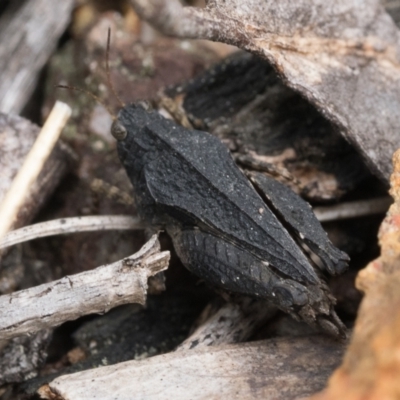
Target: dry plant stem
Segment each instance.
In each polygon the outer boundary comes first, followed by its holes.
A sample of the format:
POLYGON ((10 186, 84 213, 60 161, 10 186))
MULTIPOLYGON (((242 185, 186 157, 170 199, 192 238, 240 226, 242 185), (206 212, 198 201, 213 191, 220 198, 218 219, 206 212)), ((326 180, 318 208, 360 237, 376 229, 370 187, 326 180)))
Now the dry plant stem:
POLYGON ((211 347, 195 350, 188 350, 170 353, 138 361, 130 361, 59 377, 38 390, 42 398, 64 400, 119 399, 173 400, 200 399, 298 399, 311 394, 323 387, 330 373, 340 360, 344 345, 321 336, 271 339, 259 342, 211 347))
POLYGON ((70 107, 63 103, 57 101, 37 138, 22 167, 18 173, 5 197, 0 205, 0 239, 6 234, 12 225, 28 193, 31 186, 38 176, 58 139, 61 132, 71 113, 70 107))
MULTIPOLYGON (((41 129, 29 121, 16 115, 5 114, 0 112, 0 169, 1 173, 0 186, 0 205, 11 186, 14 179, 21 168, 41 129)), ((73 151, 62 141, 58 141, 50 156, 44 165, 41 172, 28 192, 13 224, 12 229, 16 229, 27 225, 32 219, 40 208, 46 201, 58 184, 62 178, 76 162, 76 157, 73 151)))
POLYGON ((313 210, 318 220, 322 222, 335 221, 335 220, 353 218, 370 215, 386 213, 389 207, 394 201, 390 197, 383 197, 374 199, 350 202, 340 203, 336 205, 316 207, 313 210))
POLYGON ((61 234, 92 231, 117 230, 133 230, 144 229, 145 227, 139 218, 125 215, 106 215, 102 216, 88 216, 65 218, 35 224, 9 232, 0 241, 0 249, 38 238, 61 234))
POLYGON ((40 72, 57 45, 59 39, 68 25, 74 4, 73 0, 56 1, 48 0, 29 0, 19 7, 14 7, 0 19, 0 58, 0 73, 2 78, 0 82, 0 112, 19 114, 32 94, 40 72))
MULTIPOLYGON (((138 230, 147 228, 139 218, 126 215, 106 215, 104 216, 88 216, 64 218, 40 223, 24 227, 10 232, 3 237, 0 241, 0 249, 38 238, 61 234, 91 231, 116 230, 138 230)), ((389 197, 344 203, 330 206, 323 206, 314 208, 314 213, 321 222, 325 222, 337 220, 377 214, 386 212, 393 200, 389 197)))
POLYGON ((159 244, 156 234, 136 254, 114 263, 99 267, 93 270, 70 276, 65 277, 60 280, 17 292, 7 295, 0 296, 0 340, 9 339, 20 335, 29 334, 48 328, 57 326, 66 321, 73 320, 85 315, 93 313, 103 313, 116 306, 129 303, 136 303, 145 304, 148 278, 167 268, 169 260, 169 252, 159 252, 159 244))
POLYGON ((255 301, 248 298, 244 298, 238 303, 226 303, 214 314, 195 330, 195 332, 182 343, 176 350, 188 350, 203 347, 242 342, 249 338, 254 331, 258 327, 276 314, 276 307, 261 301, 255 301))

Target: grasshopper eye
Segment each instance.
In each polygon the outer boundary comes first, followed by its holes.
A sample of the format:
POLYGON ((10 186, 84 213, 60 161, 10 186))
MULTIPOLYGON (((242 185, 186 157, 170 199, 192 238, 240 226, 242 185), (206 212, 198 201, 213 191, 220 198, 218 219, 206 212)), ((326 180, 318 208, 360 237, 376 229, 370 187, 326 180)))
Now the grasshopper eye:
POLYGON ((115 120, 114 120, 111 126, 111 133, 116 140, 121 141, 125 139, 127 135, 127 131, 123 124, 121 124, 117 119, 115 120))

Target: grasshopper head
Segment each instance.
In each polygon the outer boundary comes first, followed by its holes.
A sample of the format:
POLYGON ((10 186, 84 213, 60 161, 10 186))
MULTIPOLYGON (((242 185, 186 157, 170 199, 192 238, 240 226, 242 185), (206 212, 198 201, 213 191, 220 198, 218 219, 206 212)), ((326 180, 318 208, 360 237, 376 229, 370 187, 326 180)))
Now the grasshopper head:
POLYGON ((140 103, 130 104, 124 107, 119 111, 118 116, 114 120, 111 126, 111 133, 117 141, 121 141, 125 140, 129 133, 134 135, 138 132, 142 130, 149 122, 149 111, 151 107, 148 103, 144 102, 138 102, 140 103))

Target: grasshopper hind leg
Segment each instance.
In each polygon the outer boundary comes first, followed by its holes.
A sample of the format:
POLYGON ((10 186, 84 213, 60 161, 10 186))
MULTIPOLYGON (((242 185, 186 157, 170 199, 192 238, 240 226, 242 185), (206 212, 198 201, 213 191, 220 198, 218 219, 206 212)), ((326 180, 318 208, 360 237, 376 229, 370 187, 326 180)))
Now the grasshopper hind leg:
POLYGON ((176 226, 169 226, 168 232, 172 238, 174 246, 183 264, 196 275, 203 277, 208 284, 230 292, 268 300, 283 311, 292 315, 295 319, 302 320, 312 325, 317 326, 336 337, 345 337, 346 329, 334 311, 334 300, 325 284, 321 282, 317 285, 306 285, 285 277, 281 277, 271 266, 255 257, 250 253, 210 233, 202 231, 198 228, 183 228, 176 226))

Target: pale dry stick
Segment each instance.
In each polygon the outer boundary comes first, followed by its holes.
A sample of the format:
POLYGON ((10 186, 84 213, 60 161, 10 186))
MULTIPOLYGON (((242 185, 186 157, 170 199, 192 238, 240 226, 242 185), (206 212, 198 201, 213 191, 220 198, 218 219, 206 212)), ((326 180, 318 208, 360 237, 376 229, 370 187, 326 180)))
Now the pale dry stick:
POLYGON ((99 267, 93 270, 62 278, 62 279, 10 294, 0 296, 0 340, 5 340, 22 335, 32 334, 41 330, 57 326, 67 321, 74 320, 84 315, 95 313, 103 313, 117 306, 130 303, 144 304, 146 300, 148 278, 166 269, 171 255, 168 251, 160 252, 160 247, 156 234, 151 239, 135 254, 124 259, 111 264, 99 267))
MULTIPOLYGON (((145 224, 138 218, 127 215, 106 215, 104 216, 88 216, 65 218, 43 222, 25 227, 8 233, 0 241, 0 249, 37 238, 61 234, 92 231, 115 230, 140 230, 146 228, 145 224)), ((389 196, 380 198, 358 201, 341 203, 336 205, 316 207, 313 209, 318 220, 322 222, 327 222, 342 219, 354 218, 364 216, 385 213, 392 202, 392 200, 389 196)))
POLYGON ((146 228, 139 218, 126 215, 103 215, 101 216, 87 216, 64 218, 39 223, 27 226, 10 232, 0 239, 0 249, 38 238, 61 234, 66 234, 80 232, 96 231, 115 230, 138 230, 146 228))
POLYGON ((360 217, 370 215, 385 213, 393 202, 391 197, 387 196, 373 199, 349 202, 340 203, 336 205, 316 207, 313 210, 317 218, 320 222, 324 222, 360 217))
POLYGON ((31 186, 38 176, 58 139, 61 132, 71 114, 71 110, 69 106, 61 102, 57 101, 44 125, 27 157, 0 206, 0 239, 7 233, 12 226, 17 215, 31 186))

